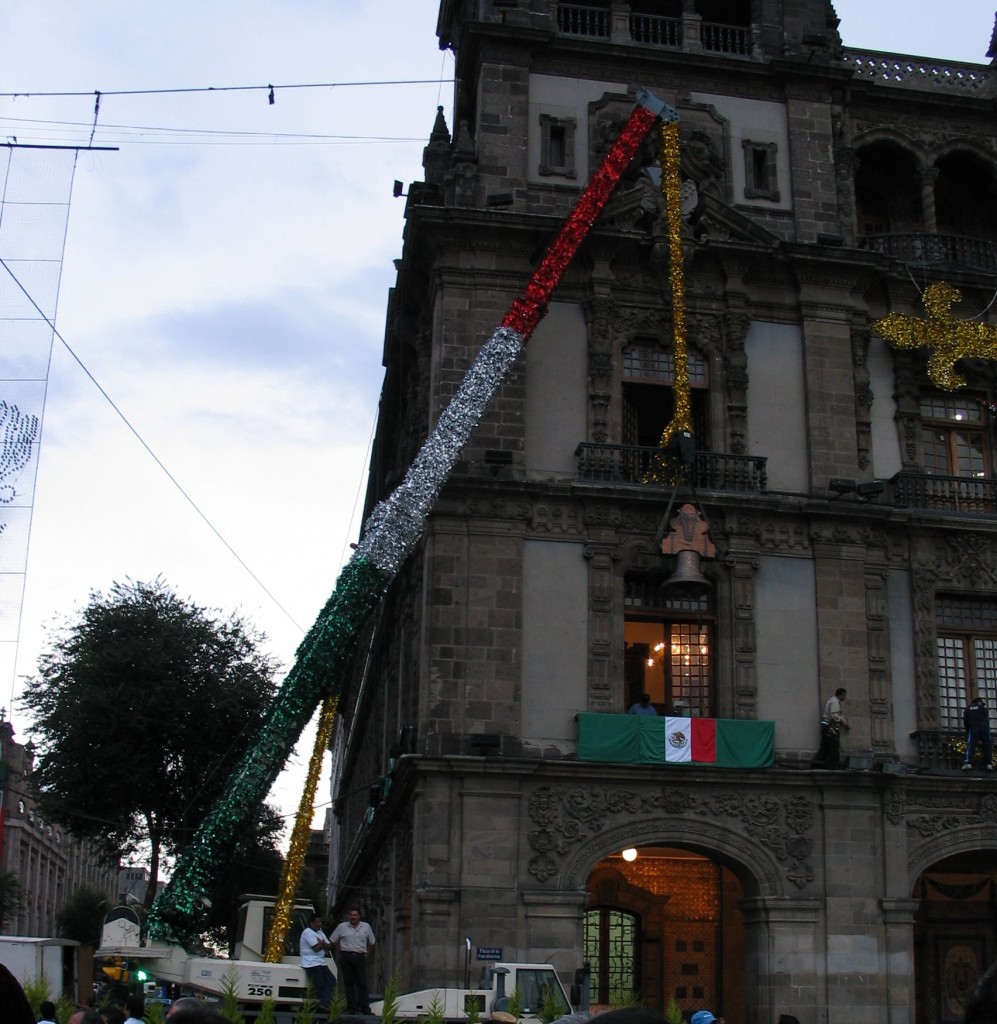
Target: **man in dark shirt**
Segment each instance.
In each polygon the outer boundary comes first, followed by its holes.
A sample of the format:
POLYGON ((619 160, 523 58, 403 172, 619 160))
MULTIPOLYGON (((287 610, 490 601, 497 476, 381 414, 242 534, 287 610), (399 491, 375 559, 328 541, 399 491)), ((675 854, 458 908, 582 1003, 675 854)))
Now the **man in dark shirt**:
POLYGON ((988 709, 984 700, 977 694, 971 702, 964 710, 963 716, 966 733, 966 751, 962 771, 971 771, 974 754, 978 744, 982 744, 984 770, 993 772, 993 748, 988 709))

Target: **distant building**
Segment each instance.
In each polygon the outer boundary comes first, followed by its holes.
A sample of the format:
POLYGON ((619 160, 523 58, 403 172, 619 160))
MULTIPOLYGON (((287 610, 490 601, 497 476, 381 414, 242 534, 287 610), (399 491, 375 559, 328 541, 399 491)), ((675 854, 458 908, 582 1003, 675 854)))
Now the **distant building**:
MULTIPOLYGON (((997 83, 993 67, 854 49, 828 0, 441 0, 435 32, 454 58, 454 123, 439 114, 424 154, 425 180, 407 186, 403 248, 387 309, 382 393, 365 510, 393 492, 485 341, 510 310, 646 87, 677 111, 681 146, 681 243, 668 235, 656 130, 592 229, 433 506, 426 530, 388 589, 342 697, 336 751, 335 907, 359 900, 378 937, 373 986, 399 972, 403 990, 428 988, 459 976, 465 937, 512 960, 552 962, 564 978, 588 960, 597 1002, 637 998, 661 1010, 674 998, 686 1014, 703 1007, 740 1024, 771 1024, 787 1013, 805 1024, 956 1024, 966 991, 997 953, 997 772, 961 771, 962 710, 976 689, 997 706, 997 347, 958 358, 968 387, 946 390, 924 351, 895 348, 872 326, 891 312, 923 319, 928 284, 957 287, 960 337, 993 337, 997 307, 997 83), (847 687, 846 771, 813 768, 823 704, 837 687, 847 687), (691 443, 660 450, 662 432, 688 400, 691 443), (678 386, 677 313, 684 313, 691 397, 678 386), (752 742, 770 726, 774 764, 745 767, 752 742), (697 765, 665 761, 710 728, 697 765), (675 306, 670 246, 684 255, 684 298, 675 306), (624 713, 646 691, 660 717, 624 713)), ((957 328, 941 311, 926 333, 941 342, 957 328)), ((956 3, 933 16, 962 17, 956 3)), ((991 26, 979 25, 982 56, 991 26)))
MULTIPOLYGON (((150 875, 148 868, 140 866, 128 865, 121 865, 118 870, 117 881, 117 900, 118 904, 134 906, 144 903, 148 886, 150 875)), ((158 880, 156 889, 157 895, 166 886, 164 881, 158 880)))
POLYGON ((82 884, 101 888, 112 901, 117 891, 118 866, 102 863, 89 841, 76 838, 60 825, 44 820, 36 810, 27 781, 33 766, 33 751, 30 743, 22 744, 14 741, 14 729, 0 710, 0 870, 13 872, 21 887, 22 902, 17 917, 6 921, 2 929, 5 934, 23 936, 55 936, 57 931, 56 916, 70 897, 82 884))

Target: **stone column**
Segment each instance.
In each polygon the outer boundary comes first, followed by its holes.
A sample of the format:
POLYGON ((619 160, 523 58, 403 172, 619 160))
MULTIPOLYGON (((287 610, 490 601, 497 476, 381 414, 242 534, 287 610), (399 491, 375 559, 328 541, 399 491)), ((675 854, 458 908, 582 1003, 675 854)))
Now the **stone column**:
POLYGON ((918 176, 921 192, 922 220, 926 234, 937 234, 938 230, 935 204, 934 187, 939 174, 939 168, 932 166, 919 168, 918 176))
POLYGON ((588 710, 594 712, 608 712, 622 709, 623 693, 614 693, 617 661, 616 651, 622 651, 621 622, 619 629, 616 624, 617 612, 614 596, 616 587, 614 563, 618 557, 615 531, 599 530, 591 534, 583 555, 589 562, 589 689, 588 710))
POLYGON ((818 898, 776 897, 749 898, 742 905, 745 926, 746 1024, 770 1024, 782 1014, 794 1015, 803 1024, 818 1024, 826 1016, 826 998, 822 987, 818 984, 817 961, 817 927, 821 904, 818 898))
POLYGON ((887 1024, 914 1024, 915 1019, 914 934, 914 916, 920 902, 913 898, 883 898, 880 902, 885 927, 886 941, 886 987, 890 995, 887 1005, 887 1024))

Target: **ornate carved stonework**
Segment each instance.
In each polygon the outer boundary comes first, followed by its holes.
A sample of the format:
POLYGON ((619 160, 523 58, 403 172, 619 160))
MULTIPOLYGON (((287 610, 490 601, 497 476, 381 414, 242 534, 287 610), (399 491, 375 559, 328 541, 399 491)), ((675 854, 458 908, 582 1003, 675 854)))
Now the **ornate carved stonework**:
POLYGON ((580 511, 575 504, 555 504, 539 503, 534 506, 530 525, 535 532, 542 533, 570 535, 580 535, 583 531, 581 520, 580 511))
POLYGON ((851 334, 853 373, 855 392, 855 412, 858 467, 866 471, 871 465, 871 429, 872 425, 871 414, 874 395, 872 390, 868 362, 870 335, 867 329, 858 329, 853 328, 851 334))
POLYGON ((888 572, 868 571, 865 577, 867 654, 871 743, 874 750, 887 751, 893 748, 890 681, 891 671, 888 598, 886 583, 888 572))
POLYGON ((988 792, 981 795, 918 797, 906 786, 897 786, 887 795, 885 803, 886 816, 892 825, 899 825, 905 821, 909 828, 925 838, 936 836, 952 829, 973 825, 994 826, 997 822, 997 794, 988 792))
POLYGON ((811 833, 816 815, 814 804, 804 795, 739 795, 727 789, 703 790, 662 785, 643 787, 637 790, 605 786, 543 786, 534 791, 529 801, 528 816, 534 826, 527 835, 533 854, 527 870, 542 883, 557 875, 561 862, 574 846, 606 828, 630 819, 645 821, 650 817, 671 818, 702 817, 723 820, 769 850, 785 868, 786 877, 800 889, 808 885, 815 878, 809 860, 814 844, 811 833))

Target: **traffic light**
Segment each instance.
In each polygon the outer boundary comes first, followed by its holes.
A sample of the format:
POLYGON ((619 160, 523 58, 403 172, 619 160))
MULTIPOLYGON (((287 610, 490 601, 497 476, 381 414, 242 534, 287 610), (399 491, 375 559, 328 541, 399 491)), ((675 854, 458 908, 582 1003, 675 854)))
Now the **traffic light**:
POLYGON ((143 984, 149 980, 149 975, 147 971, 143 968, 138 968, 135 972, 135 980, 143 984))

